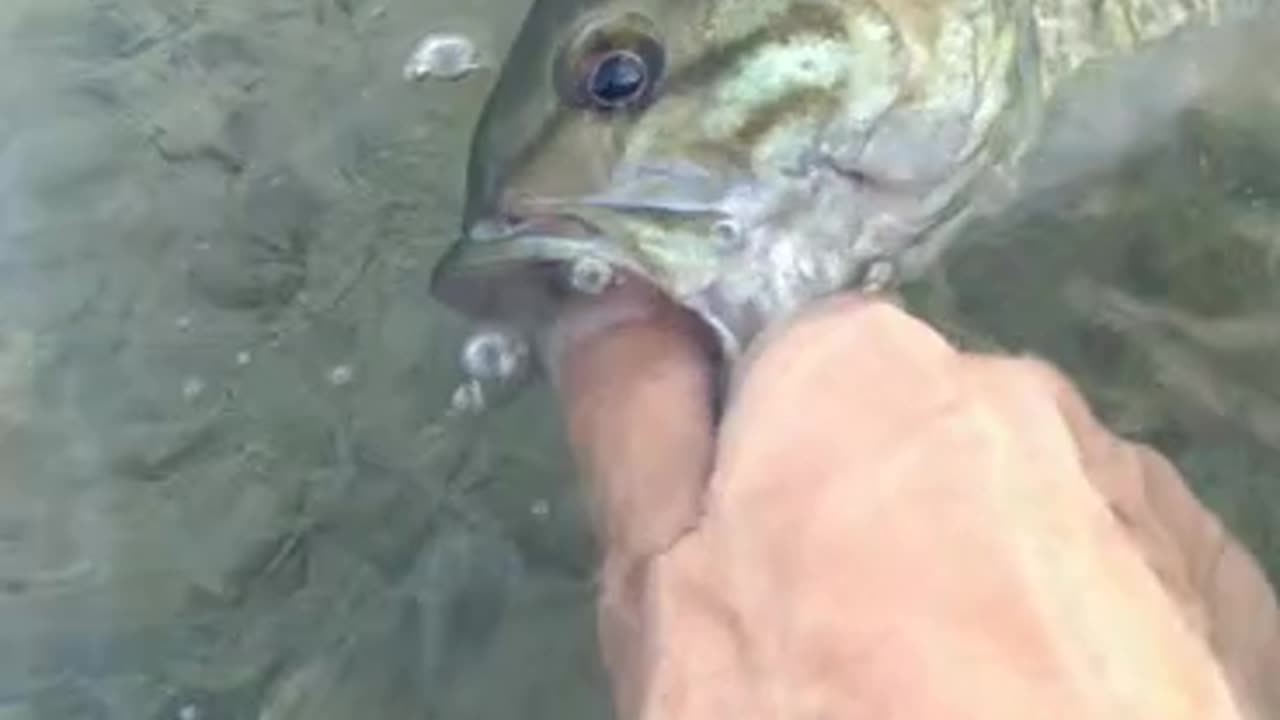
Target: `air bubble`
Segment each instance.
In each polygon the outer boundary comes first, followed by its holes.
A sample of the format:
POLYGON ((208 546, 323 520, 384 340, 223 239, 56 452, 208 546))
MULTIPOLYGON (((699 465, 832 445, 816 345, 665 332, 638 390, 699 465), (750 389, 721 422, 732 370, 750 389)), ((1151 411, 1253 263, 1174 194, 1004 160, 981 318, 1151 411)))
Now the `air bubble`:
POLYGON ((403 69, 405 79, 411 81, 420 81, 428 79, 435 79, 447 81, 457 81, 483 67, 481 63, 479 53, 472 41, 464 36, 450 33, 436 33, 428 35, 421 39, 412 52, 403 69))
POLYGON ((573 262, 570 269, 570 284, 574 290, 584 294, 597 295, 603 292, 613 283, 614 275, 612 267, 606 261, 593 257, 581 257, 573 262))
POLYGON ((528 346, 522 339, 509 332, 501 330, 483 330, 468 338, 462 348, 460 360, 463 371, 473 379, 491 381, 504 381, 509 380, 524 372, 527 367, 529 351, 528 346))
POLYGON ((550 513, 550 505, 548 501, 544 499, 539 499, 530 504, 530 514, 539 519, 544 519, 548 517, 550 513))
POLYGON ((339 387, 347 385, 354 379, 354 370, 352 366, 345 364, 334 366, 328 373, 328 381, 334 386, 339 387))
POLYGON ((862 281, 862 291, 870 293, 884 292, 893 282, 896 275, 896 270, 892 261, 885 259, 878 259, 868 266, 862 281))
POLYGON ((206 384, 204 380, 197 376, 191 376, 184 380, 181 387, 181 393, 184 399, 188 401, 193 401, 200 397, 204 392, 206 388, 206 384))
POLYGON ((486 408, 486 401, 483 386, 479 380, 472 379, 465 382, 456 388, 451 398, 451 411, 458 414, 477 414, 483 412, 486 408))

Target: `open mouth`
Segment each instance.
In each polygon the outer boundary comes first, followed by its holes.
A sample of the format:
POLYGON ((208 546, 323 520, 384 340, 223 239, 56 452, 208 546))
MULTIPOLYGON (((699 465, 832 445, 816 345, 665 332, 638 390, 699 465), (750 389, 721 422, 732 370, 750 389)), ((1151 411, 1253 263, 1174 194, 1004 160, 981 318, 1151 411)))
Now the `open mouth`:
POLYGON ((541 327, 550 320, 567 299, 583 291, 583 285, 573 280, 584 266, 592 266, 605 275, 612 269, 640 274, 638 266, 593 226, 575 217, 549 214, 479 221, 450 249, 437 265, 431 280, 431 292, 443 302, 470 317, 525 328, 541 327))
POLYGON ((468 410, 491 407, 516 390, 527 368, 509 372, 469 350, 503 346, 540 349, 526 355, 545 372, 555 372, 555 340, 576 325, 593 323, 635 309, 636 300, 650 309, 669 305, 688 316, 689 324, 714 367, 722 365, 722 349, 713 330, 700 316, 671 299, 634 259, 625 256, 625 248, 585 221, 572 216, 551 214, 480 221, 444 255, 432 274, 431 291, 436 298, 483 326, 465 343, 461 367, 468 376, 453 403, 468 410))

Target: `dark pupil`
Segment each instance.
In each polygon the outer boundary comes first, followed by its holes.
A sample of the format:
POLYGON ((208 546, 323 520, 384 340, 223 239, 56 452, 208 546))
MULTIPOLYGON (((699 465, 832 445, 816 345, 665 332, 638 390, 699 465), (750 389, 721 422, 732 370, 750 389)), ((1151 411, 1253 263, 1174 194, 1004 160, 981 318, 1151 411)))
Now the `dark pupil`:
POLYGON ((624 104, 644 90, 646 81, 646 67, 640 58, 630 53, 616 52, 600 61, 590 78, 588 89, 593 99, 598 103, 609 106, 624 104))

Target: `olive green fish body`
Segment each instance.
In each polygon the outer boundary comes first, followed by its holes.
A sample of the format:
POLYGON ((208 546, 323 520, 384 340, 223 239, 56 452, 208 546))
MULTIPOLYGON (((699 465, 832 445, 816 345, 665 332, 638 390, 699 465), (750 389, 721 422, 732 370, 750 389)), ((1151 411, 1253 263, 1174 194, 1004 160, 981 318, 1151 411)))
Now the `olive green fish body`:
POLYGON ((762 329, 817 297, 845 287, 879 287, 927 263, 971 214, 993 206, 1007 191, 1013 166, 1036 139, 1045 102, 1062 80, 1087 63, 1127 52, 1194 22, 1215 23, 1222 11, 1212 0, 541 0, 530 11, 477 129, 472 152, 464 236, 440 264, 433 282, 437 295, 465 312, 529 327, 545 321, 574 286, 565 280, 573 263, 587 258, 647 279, 707 320, 733 355, 762 329))

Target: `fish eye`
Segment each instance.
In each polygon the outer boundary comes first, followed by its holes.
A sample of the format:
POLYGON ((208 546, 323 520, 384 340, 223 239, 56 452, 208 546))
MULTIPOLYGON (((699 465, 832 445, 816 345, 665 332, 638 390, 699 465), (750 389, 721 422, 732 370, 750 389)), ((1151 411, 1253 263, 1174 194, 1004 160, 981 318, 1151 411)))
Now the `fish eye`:
POLYGON ((609 53, 600 58, 588 72, 585 82, 585 91, 593 103, 602 108, 611 108, 624 106, 642 96, 648 84, 648 69, 643 59, 634 53, 626 50, 617 50, 609 53))
POLYGON ((665 53, 652 28, 643 18, 635 15, 627 15, 605 22, 596 22, 585 26, 561 52, 556 68, 557 89, 562 101, 571 106, 605 114, 642 108, 652 100, 665 68, 665 53))

